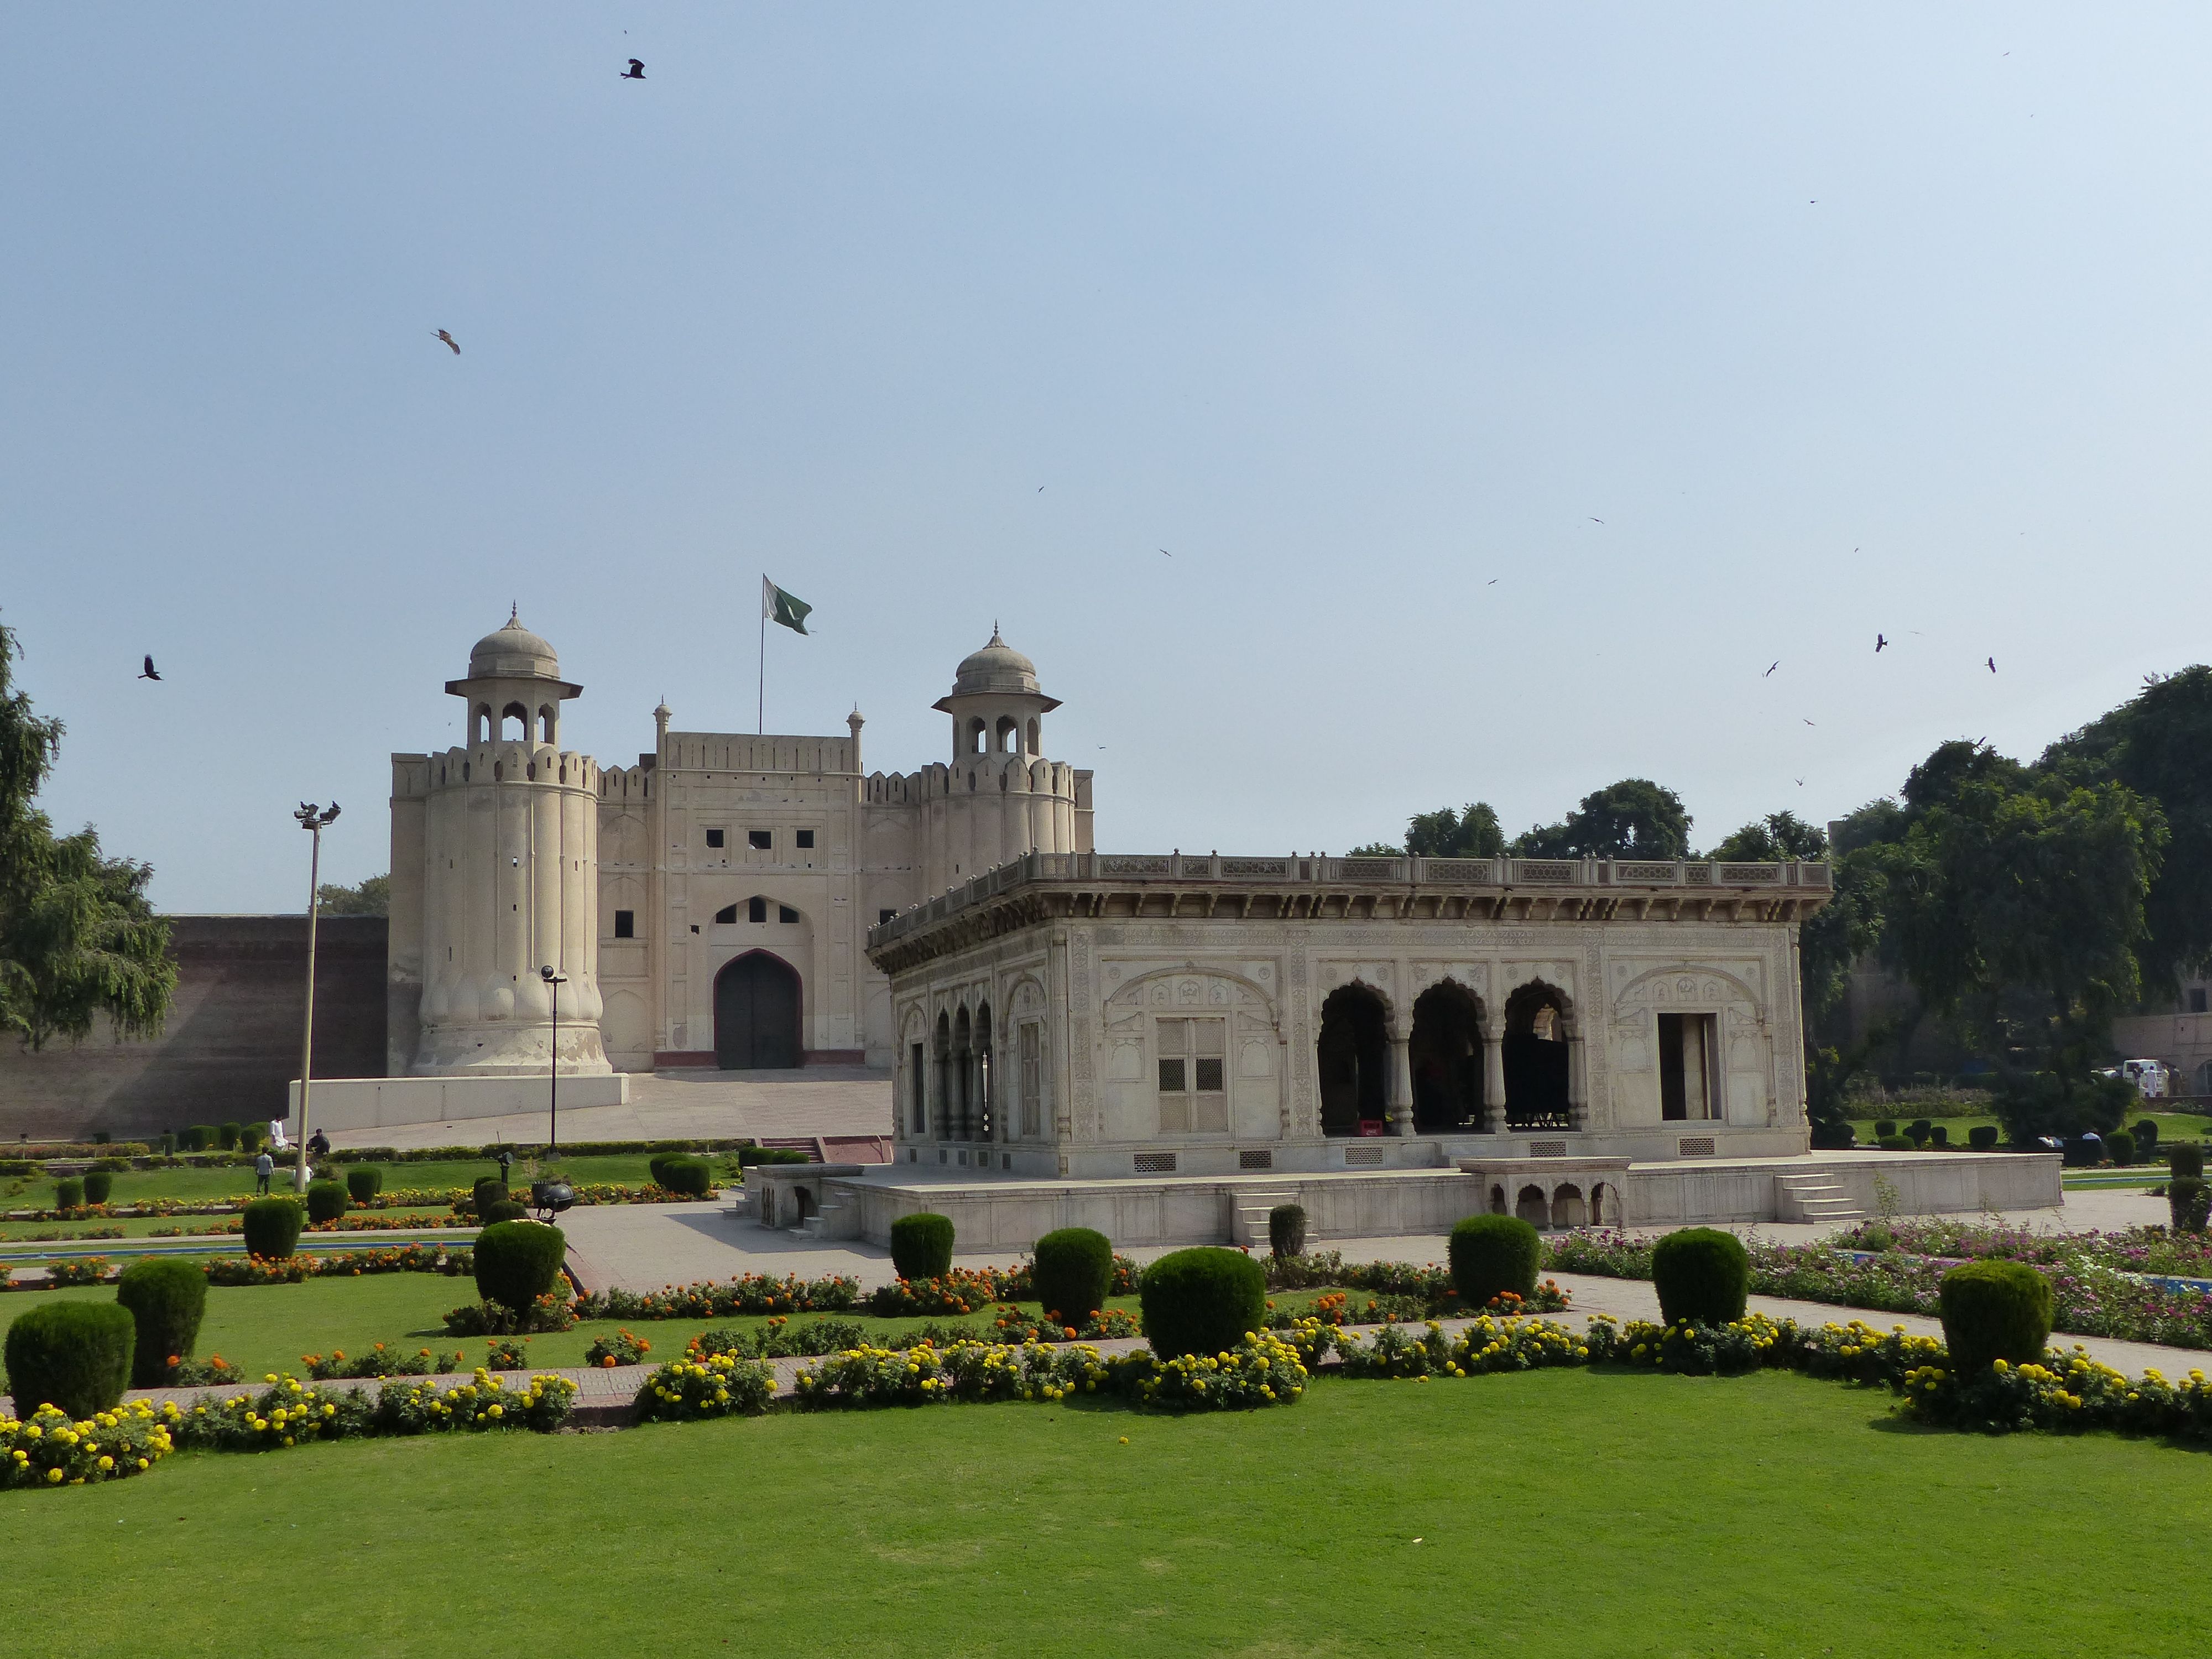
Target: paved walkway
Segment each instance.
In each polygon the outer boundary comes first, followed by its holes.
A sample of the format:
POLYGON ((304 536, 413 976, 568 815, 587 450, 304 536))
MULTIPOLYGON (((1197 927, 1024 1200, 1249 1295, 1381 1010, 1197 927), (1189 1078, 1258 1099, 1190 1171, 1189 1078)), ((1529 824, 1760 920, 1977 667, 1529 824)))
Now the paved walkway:
MULTIPOLYGON (((766 1138, 815 1135, 889 1135, 893 1126, 890 1073, 862 1067, 823 1066, 800 1072, 667 1071, 633 1075, 629 1105, 562 1109, 562 1141, 766 1138)), ((401 1149, 460 1145, 542 1143, 547 1131, 546 1114, 540 1112, 332 1133, 336 1147, 387 1146, 401 1149)))

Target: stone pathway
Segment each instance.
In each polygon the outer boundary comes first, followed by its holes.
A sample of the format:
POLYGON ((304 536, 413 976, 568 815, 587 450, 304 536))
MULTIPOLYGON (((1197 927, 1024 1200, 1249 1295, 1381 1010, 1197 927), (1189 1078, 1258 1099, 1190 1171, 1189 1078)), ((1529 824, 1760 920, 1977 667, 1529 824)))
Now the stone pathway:
MULTIPOLYGON (((561 1133, 563 1142, 657 1139, 889 1135, 893 1127, 891 1073, 862 1067, 823 1066, 793 1072, 668 1071, 633 1075, 628 1105, 562 1109, 561 1133)), ((545 1111, 332 1133, 337 1147, 389 1146, 398 1149, 494 1144, 542 1145, 549 1127, 545 1111)))

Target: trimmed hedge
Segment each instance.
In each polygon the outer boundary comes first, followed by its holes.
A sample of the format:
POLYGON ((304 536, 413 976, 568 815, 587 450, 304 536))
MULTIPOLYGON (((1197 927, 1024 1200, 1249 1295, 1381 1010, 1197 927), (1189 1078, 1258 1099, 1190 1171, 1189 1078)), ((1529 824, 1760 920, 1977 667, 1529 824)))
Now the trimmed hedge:
POLYGON ((241 1127, 237 1121, 226 1121, 216 1126, 216 1145, 220 1150, 228 1151, 236 1149, 240 1138, 241 1127))
POLYGON ((889 1241, 894 1267, 899 1278, 911 1280, 940 1278, 950 1271, 955 1237, 954 1225, 949 1218, 933 1212, 922 1212, 897 1218, 890 1224, 889 1241))
POLYGON ((348 1167, 344 1172, 345 1187, 351 1200, 357 1204, 368 1204, 380 1194, 384 1181, 384 1172, 380 1167, 370 1165, 348 1167))
POLYGON ((747 1146, 739 1149, 738 1160, 741 1168, 770 1165, 804 1164, 812 1161, 806 1152, 794 1148, 747 1146))
POLYGON ((135 1353, 131 1373, 131 1386, 140 1388, 162 1387, 169 1375, 169 1359, 191 1356, 205 1309, 208 1285, 207 1273, 192 1263, 171 1256, 136 1261, 123 1270, 118 1282, 117 1302, 130 1311, 136 1327, 135 1353))
POLYGON ((1996 1145, 1999 1134, 1998 1127, 1994 1125, 1980 1125, 1970 1128, 1968 1134, 1969 1144, 1974 1151, 1992 1151, 1996 1145))
POLYGON ((1528 1222, 1511 1216, 1484 1214, 1464 1218, 1453 1227, 1449 1240, 1449 1258, 1453 1285, 1463 1311, 1478 1313, 1497 1297, 1508 1292, 1527 1298, 1534 1293, 1540 1248, 1536 1229, 1528 1222))
POLYGON ((1145 1331, 1155 1354, 1170 1359, 1187 1354, 1212 1355, 1235 1349, 1248 1335, 1264 1328, 1267 1276, 1259 1263, 1242 1251, 1218 1247, 1197 1247, 1170 1253, 1146 1269, 1138 1285, 1145 1331))
POLYGON ((136 1328, 131 1311, 116 1302, 49 1302, 21 1315, 8 1329, 3 1350, 9 1386, 18 1418, 27 1418, 39 1404, 52 1404, 79 1421, 118 1405, 131 1372, 136 1328))
POLYGON ((2167 1154, 2171 1174, 2176 1176, 2202 1177, 2203 1171, 2203 1149, 2200 1144, 2185 1143, 2173 1146, 2167 1154))
POLYGON ((1984 1259, 1962 1264, 1946 1273, 1939 1287, 1939 1312, 1954 1370, 1962 1381, 1988 1369, 1997 1359, 2015 1365, 2039 1360, 2050 1334, 2052 1300, 2049 1281, 2031 1265, 2006 1260, 1984 1259))
POLYGON ((306 1217, 300 1201, 295 1197, 270 1195, 252 1200, 245 1206, 241 1216, 245 1243, 249 1255, 272 1261, 287 1259, 296 1252, 298 1238, 306 1217))
POLYGON ((566 1253, 566 1237, 559 1227, 523 1219, 507 1219, 489 1224, 478 1234, 474 1248, 474 1277, 481 1297, 519 1314, 529 1311, 537 1297, 552 1291, 558 1284, 566 1253))
POLYGON ((2201 1176, 2178 1175, 2169 1178, 2167 1188, 2171 1228, 2177 1232, 2200 1234, 2205 1231, 2209 1218, 2212 1220, 2212 1191, 2201 1176))
POLYGON ((1898 1127, 1894 1120, 1876 1120, 1874 1125, 1874 1131, 1877 1140, 1897 1135, 1898 1127))
POLYGON ((507 1183, 495 1176, 479 1177, 473 1184, 471 1200, 472 1206, 479 1219, 483 1218, 491 1206, 507 1200, 511 1195, 507 1183))
POLYGON ((56 1207, 62 1210, 70 1210, 82 1207, 85 1201, 84 1181, 76 1177, 64 1177, 56 1182, 56 1207))
POLYGON ((507 1221, 526 1219, 529 1213, 527 1206, 510 1198, 498 1200, 489 1206, 480 1219, 483 1224, 488 1225, 507 1221))
POLYGON ((2156 1158, 2160 1128, 2156 1120, 2146 1117, 2134 1126, 2133 1137, 2138 1155, 2148 1161, 2156 1158))
POLYGON ((713 1166, 708 1158, 693 1155, 679 1154, 656 1158, 653 1176, 657 1183, 668 1191, 696 1198, 705 1198, 712 1188, 713 1166))
POLYGON ((342 1182, 328 1179, 310 1181, 305 1194, 309 1221, 319 1224, 335 1221, 344 1214, 351 1206, 347 1189, 342 1182))
POLYGON ((1744 1245, 1735 1235, 1715 1228, 1688 1228, 1668 1235, 1656 1243, 1652 1254, 1653 1278, 1663 1320, 1668 1326, 1686 1319, 1711 1326, 1723 1326, 1744 1316, 1749 1283, 1749 1261, 1744 1245))
POLYGON ((1077 1227, 1057 1230, 1039 1237, 1034 1248, 1033 1291, 1045 1312, 1067 1324, 1080 1325, 1102 1308, 1113 1283, 1114 1267, 1111 1241, 1094 1230, 1077 1227))
POLYGON ((2134 1137, 2124 1130, 2118 1130, 2105 1136, 2105 1146, 2107 1157, 2115 1165, 2124 1166, 2133 1163, 2136 1155, 2134 1137))
POLYGON ((1308 1218, 1304 1207, 1295 1203, 1275 1206, 1269 1212, 1268 1223, 1271 1255, 1278 1258, 1304 1254, 1308 1218))
POLYGON ((1946 1126, 1940 1124, 1931 1126, 1929 1136, 1930 1143, 1938 1149, 1944 1149, 1948 1147, 1948 1133, 1946 1126))
POLYGON ((88 1172, 82 1178, 85 1202, 90 1206, 107 1203, 112 1190, 113 1175, 110 1171, 96 1170, 88 1172))

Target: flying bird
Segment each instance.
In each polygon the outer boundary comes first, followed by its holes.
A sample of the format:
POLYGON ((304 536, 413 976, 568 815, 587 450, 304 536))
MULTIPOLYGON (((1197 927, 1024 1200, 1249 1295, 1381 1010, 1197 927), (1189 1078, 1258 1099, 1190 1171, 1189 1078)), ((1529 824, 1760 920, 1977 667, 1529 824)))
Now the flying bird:
POLYGON ((1769 677, 1778 669, 1778 659, 1762 676, 1762 678, 1769 677))
POLYGON ((1987 665, 1989 671, 1994 674, 1996 671, 1993 655, 1987 659, 1987 665))
POLYGON ((1168 550, 1162 548, 1158 550, 1164 555, 1170 557, 1174 556, 1168 550))
POLYGON ((1593 516, 1589 519, 1590 522, 1597 523, 1602 525, 1607 522, 1601 519, 1593 516))
POLYGON ((1801 787, 1803 787, 1805 781, 1802 777, 1795 780, 1797 786, 1801 787))
POLYGON ((1809 726, 1813 726, 1816 724, 1808 719, 1804 719, 1802 722, 1809 726))
POLYGON ((628 61, 629 68, 617 77, 641 81, 646 78, 644 72, 644 65, 641 60, 631 57, 628 61))
POLYGON ((143 666, 142 673, 136 678, 159 682, 162 677, 156 670, 152 657, 149 654, 143 657, 143 666))
POLYGON ((461 349, 447 330, 441 328, 435 331, 435 337, 448 346, 454 355, 460 355, 461 349))
POLYGON ((1875 650, 1877 654, 1886 647, 1888 642, 1883 635, 1878 632, 1875 650))
POLYGON ((1492 579, 1485 584, 1488 586, 1497 585, 1498 579, 1492 579))

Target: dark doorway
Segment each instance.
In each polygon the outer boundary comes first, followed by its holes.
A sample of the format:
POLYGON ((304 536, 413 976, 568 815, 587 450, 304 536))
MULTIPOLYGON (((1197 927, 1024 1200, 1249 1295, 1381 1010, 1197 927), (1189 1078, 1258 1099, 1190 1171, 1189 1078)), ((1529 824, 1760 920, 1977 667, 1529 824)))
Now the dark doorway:
POLYGON ((1474 996, 1457 982, 1443 981, 1425 990, 1415 1002, 1409 1049, 1413 1093, 1414 1126, 1417 1133, 1474 1133, 1480 1129, 1483 1103, 1483 1064, 1479 1007, 1474 996))
POLYGON ((757 951, 734 959, 721 970, 715 981, 715 1045, 717 1066, 723 1069, 796 1068, 803 1063, 803 1046, 800 1032, 801 989, 799 974, 779 957, 757 951))
POLYGON ((1322 1132, 1330 1136, 1358 1135, 1362 1121, 1379 1124, 1387 1115, 1389 1059, 1385 1012, 1378 994, 1364 986, 1346 985, 1331 993, 1323 1005, 1317 1049, 1322 1132))
POLYGON ((1569 1103, 1569 1048, 1565 1031, 1565 1007, 1564 994, 1539 980, 1519 987, 1507 1000, 1501 1058, 1505 1085, 1507 1124, 1510 1129, 1566 1129, 1571 1127, 1569 1103))

